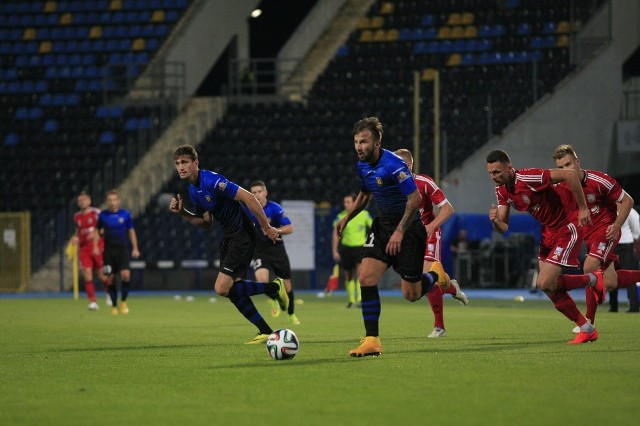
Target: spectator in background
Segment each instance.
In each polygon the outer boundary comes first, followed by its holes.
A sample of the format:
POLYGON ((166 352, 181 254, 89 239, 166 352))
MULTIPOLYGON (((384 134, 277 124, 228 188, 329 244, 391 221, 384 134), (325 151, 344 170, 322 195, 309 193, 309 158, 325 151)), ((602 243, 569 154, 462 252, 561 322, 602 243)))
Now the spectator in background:
POLYGON ((120 197, 116 190, 107 191, 107 209, 100 212, 98 220, 98 228, 103 236, 105 244, 103 258, 104 272, 107 277, 107 288, 111 298, 113 315, 128 314, 127 300, 130 289, 130 260, 138 258, 140 254, 138 247, 137 237, 130 212, 120 208, 120 197), (121 284, 121 303, 118 311, 117 288, 114 275, 119 272, 121 284))
MULTIPOLYGON (((244 209, 255 225, 257 232, 257 239, 252 262, 256 280, 260 282, 269 282, 270 272, 283 279, 289 299, 288 313, 289 317, 289 322, 296 325, 301 323, 295 313, 295 306, 294 293, 291 281, 291 269, 289 257, 283 240, 274 242, 261 232, 261 226, 259 221, 244 204, 244 209)), ((288 235, 294 232, 294 228, 281 205, 267 199, 268 193, 265 182, 258 180, 250 183, 250 190, 262 207, 271 226, 277 229, 280 236, 288 235)), ((280 315, 281 310, 277 300, 271 297, 272 301, 271 313, 274 318, 280 315)))
MULTIPOLYGON (((640 215, 635 209, 631 209, 627 218, 623 224, 621 230, 621 236, 615 251, 619 258, 619 266, 617 269, 638 270, 638 261, 640 253, 635 251, 638 242, 640 242, 640 215)), ((629 285, 627 289, 629 304, 628 312, 636 313, 640 311, 638 296, 638 287, 635 285, 629 285)), ((618 312, 618 288, 610 292, 610 312, 618 312)))
POLYGON ((344 210, 339 213, 333 223, 332 244, 332 250, 334 261, 339 264, 345 273, 345 286, 348 297, 348 303, 346 308, 361 307, 361 292, 360 283, 358 279, 358 272, 362 258, 362 248, 366 241, 368 231, 371 227, 373 219, 367 210, 363 210, 350 221, 344 229, 342 233, 342 238, 339 239, 335 229, 338 222, 345 217, 353 205, 356 197, 354 194, 349 194, 343 197, 343 204, 344 210))
POLYGON ((87 192, 83 191, 77 195, 77 204, 80 210, 74 214, 73 219, 76 228, 76 232, 71 242, 79 246, 78 256, 86 293, 90 302, 88 309, 92 311, 97 311, 99 306, 96 300, 94 278, 93 274, 95 270, 99 280, 100 280, 106 288, 106 278, 102 271, 103 267, 103 254, 104 242, 97 229, 98 221, 100 210, 91 205, 91 198, 87 192))
MULTIPOLYGON (((427 234, 426 248, 424 253, 423 272, 430 271, 434 262, 441 262, 441 253, 442 237, 441 226, 453 215, 454 210, 444 193, 430 176, 422 174, 412 174, 422 199, 419 210, 421 219, 427 234), (434 215, 434 205, 440 210, 434 215)), ((434 317, 434 327, 428 338, 446 337, 443 309, 443 293, 449 293, 465 307, 468 303, 468 298, 461 290, 456 280, 451 279, 451 286, 445 290, 438 286, 434 286, 427 294, 427 298, 430 304, 434 317)), ((413 165, 413 155, 408 149, 398 149, 394 153, 401 157, 411 172, 413 165)))
POLYGON ((469 249, 469 242, 467 239, 467 230, 462 227, 459 231, 457 236, 453 238, 450 244, 450 249, 454 257, 460 254, 466 253, 469 249))

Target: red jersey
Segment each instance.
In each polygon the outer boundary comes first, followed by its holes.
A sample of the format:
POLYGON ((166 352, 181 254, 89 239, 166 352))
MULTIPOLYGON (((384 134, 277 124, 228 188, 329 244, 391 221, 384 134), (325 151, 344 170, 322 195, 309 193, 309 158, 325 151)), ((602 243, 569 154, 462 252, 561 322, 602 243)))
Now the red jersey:
POLYGON ((515 182, 513 187, 502 185, 496 187, 496 193, 498 205, 508 205, 519 211, 527 211, 545 227, 555 229, 563 227, 571 223, 577 224, 578 216, 577 203, 572 191, 564 186, 554 185, 551 180, 551 174, 549 169, 528 168, 516 170, 515 182))
MULTIPOLYGON (((86 248, 92 241, 92 235, 96 228, 100 211, 100 210, 94 207, 90 207, 85 214, 81 211, 79 211, 74 214, 74 222, 76 226, 79 243, 80 248, 86 248)), ((99 244, 102 247, 102 239, 101 237, 99 244)), ((92 249, 94 247, 88 246, 92 249)))
POLYGON ((432 178, 426 175, 418 174, 414 174, 414 180, 422 197, 420 209, 421 220, 425 226, 434 220, 435 216, 433 210, 433 205, 440 207, 446 203, 447 199, 445 195, 432 178))
MULTIPOLYGON (((613 223, 617 217, 617 203, 623 200, 625 192, 616 180, 605 173, 594 170, 584 170, 585 176, 581 183, 584 192, 587 205, 591 213, 591 224, 586 228, 587 233, 591 230, 602 226, 606 227, 613 223)), ((566 186, 566 182, 561 182, 560 185, 566 186)))

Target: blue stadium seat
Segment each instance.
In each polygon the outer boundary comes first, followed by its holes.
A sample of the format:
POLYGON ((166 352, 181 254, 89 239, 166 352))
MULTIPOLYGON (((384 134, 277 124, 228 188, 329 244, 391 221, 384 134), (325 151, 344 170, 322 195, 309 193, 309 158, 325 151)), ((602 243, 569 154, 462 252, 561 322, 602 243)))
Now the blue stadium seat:
POLYGON ((116 139, 116 134, 112 131, 105 131, 100 134, 100 136, 99 140, 100 144, 112 144, 114 143, 116 139))
POLYGON ((19 143, 19 139, 20 139, 17 133, 8 133, 5 137, 3 143, 6 146, 15 146, 19 143))
POLYGON ((47 120, 46 120, 43 126, 43 132, 49 133, 53 133, 57 132, 59 126, 58 125, 58 121, 54 119, 49 119, 47 120))

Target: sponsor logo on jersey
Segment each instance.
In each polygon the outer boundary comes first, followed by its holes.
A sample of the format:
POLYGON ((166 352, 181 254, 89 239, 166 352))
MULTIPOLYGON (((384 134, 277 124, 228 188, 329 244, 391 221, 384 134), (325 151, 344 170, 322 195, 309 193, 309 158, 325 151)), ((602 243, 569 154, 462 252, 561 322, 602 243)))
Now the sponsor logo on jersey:
POLYGON ((398 180, 399 182, 403 182, 405 180, 410 176, 403 171, 401 171, 398 176, 398 180))
POLYGON ((223 189, 224 191, 227 185, 227 182, 219 182, 218 184, 218 188, 223 191, 223 189))
POLYGON ((522 200, 527 204, 530 204, 530 200, 528 196, 526 194, 521 196, 522 200))

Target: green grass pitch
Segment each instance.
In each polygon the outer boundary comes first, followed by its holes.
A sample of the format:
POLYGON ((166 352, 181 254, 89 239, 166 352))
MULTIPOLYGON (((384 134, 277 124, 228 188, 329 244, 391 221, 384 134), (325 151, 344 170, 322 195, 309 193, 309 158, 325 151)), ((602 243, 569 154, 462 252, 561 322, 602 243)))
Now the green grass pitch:
POLYGON ((445 298, 446 339, 426 339, 434 320, 425 300, 412 304, 398 297, 382 297, 381 337, 385 352, 381 357, 351 358, 346 353, 358 344, 363 328, 360 310, 344 308, 346 300, 338 295, 320 300, 312 293, 299 293, 305 303, 296 307, 301 326, 289 326, 285 315, 272 319, 264 297, 253 298, 273 328, 293 328, 302 343, 299 354, 291 361, 273 361, 263 345, 243 345, 256 332, 224 298, 209 304, 212 293, 196 294, 194 302, 176 301, 170 296, 145 296, 134 293, 129 300, 130 315, 113 317, 105 306, 98 312, 87 312, 85 299, 0 299, 0 425, 262 425, 291 424, 316 425, 409 425, 413 424, 490 425, 637 425, 640 393, 640 316, 623 313, 611 314, 602 306, 596 323, 601 334, 598 342, 576 346, 567 345, 573 325, 556 312, 549 301, 472 300, 469 307, 462 307, 449 297, 445 298))

